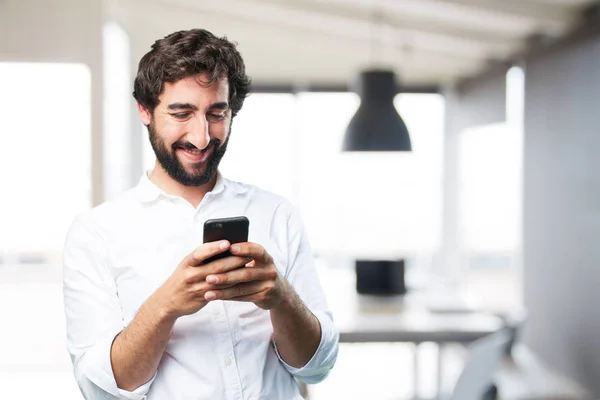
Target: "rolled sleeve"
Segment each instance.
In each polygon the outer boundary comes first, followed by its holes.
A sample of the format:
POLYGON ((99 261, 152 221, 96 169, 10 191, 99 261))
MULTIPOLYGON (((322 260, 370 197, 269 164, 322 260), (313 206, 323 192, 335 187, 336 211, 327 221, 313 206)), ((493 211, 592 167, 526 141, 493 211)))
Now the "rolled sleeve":
POLYGON ((147 398, 147 394, 153 382, 156 377, 156 373, 151 379, 151 380, 131 392, 122 389, 118 389, 121 399, 130 400, 144 400, 147 398))
POLYGON ((108 267, 108 256, 102 238, 93 228, 90 220, 78 216, 72 225, 68 233, 63 254, 63 297, 67 327, 67 346, 73 365, 75 378, 84 397, 89 400, 112 400, 117 399, 144 400, 154 378, 132 392, 126 391, 118 388, 113 373, 110 354, 113 341, 124 327, 121 307, 118 300, 116 284, 108 267))
POLYGON ((74 359, 74 371, 77 382, 83 394, 86 399, 119 399, 119 394, 112 370, 110 359, 110 354, 112 343, 118 332, 110 334, 89 347, 80 355, 70 351, 72 359, 74 359))
POLYGON ((286 363, 280 355, 275 345, 274 347, 279 360, 289 373, 302 382, 309 384, 319 383, 325 379, 333 367, 337 359, 339 334, 332 321, 331 316, 323 312, 315 311, 313 313, 319 321, 321 328, 321 337, 319 345, 312 357, 302 368, 296 368, 286 363))
POLYGON ((321 336, 319 346, 307 364, 300 368, 292 367, 283 361, 276 349, 277 354, 282 365, 296 378, 306 383, 311 384, 320 382, 326 378, 336 361, 338 353, 339 333, 333 321, 333 316, 327 304, 326 297, 320 282, 309 240, 298 212, 294 208, 288 219, 288 267, 286 271, 286 278, 305 305, 319 321, 321 328, 321 336))

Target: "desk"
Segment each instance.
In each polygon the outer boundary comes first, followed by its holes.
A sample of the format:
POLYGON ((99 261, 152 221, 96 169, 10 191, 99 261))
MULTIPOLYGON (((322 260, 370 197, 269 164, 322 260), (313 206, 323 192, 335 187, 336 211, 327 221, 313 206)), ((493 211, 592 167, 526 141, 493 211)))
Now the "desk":
MULTIPOLYGON (((502 319, 492 314, 480 311, 463 299, 456 291, 430 281, 427 285, 411 289, 408 281, 409 291, 406 295, 385 297, 360 295, 356 293, 354 269, 348 268, 336 268, 321 264, 318 268, 336 324, 340 331, 340 342, 346 343, 371 342, 411 342, 417 344, 424 342, 434 342, 441 346, 445 343, 452 342, 468 343, 499 330, 503 325, 502 319), (444 305, 448 309, 443 312, 432 312, 433 309, 441 310, 444 305)), ((414 358, 415 377, 413 383, 414 394, 417 394, 418 372, 418 357, 415 349, 414 358)), ((442 363, 440 350, 438 354, 438 379, 437 390, 439 396, 442 363)))

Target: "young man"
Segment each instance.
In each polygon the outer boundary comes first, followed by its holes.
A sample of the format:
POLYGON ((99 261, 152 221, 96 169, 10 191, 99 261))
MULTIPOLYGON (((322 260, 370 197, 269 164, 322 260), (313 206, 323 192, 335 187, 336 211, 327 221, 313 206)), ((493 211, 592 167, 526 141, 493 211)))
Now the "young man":
POLYGON ((64 254, 64 302, 67 321, 68 347, 78 384, 86 399, 301 399, 294 377, 311 384, 324 379, 336 361, 339 339, 316 272, 309 243, 297 211, 284 199, 255 187, 227 180, 217 170, 229 142, 233 117, 240 111, 250 86, 243 61, 233 43, 199 29, 174 33, 156 42, 140 62, 134 92, 142 122, 147 126, 157 161, 153 171, 143 175, 138 185, 115 199, 77 217, 68 234, 64 254), (202 244, 203 226, 206 219, 244 215, 250 220, 249 242, 232 245, 225 241, 202 244), (205 263, 207 258, 230 249, 232 256, 205 263))

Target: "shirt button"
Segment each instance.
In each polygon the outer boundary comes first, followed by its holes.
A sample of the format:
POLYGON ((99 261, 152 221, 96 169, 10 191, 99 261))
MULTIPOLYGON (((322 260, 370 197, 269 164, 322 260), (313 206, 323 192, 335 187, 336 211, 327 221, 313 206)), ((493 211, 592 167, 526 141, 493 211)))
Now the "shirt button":
POLYGON ((231 357, 226 357, 224 360, 226 366, 230 366, 232 362, 232 361, 231 357))
POLYGON ((218 315, 217 316, 221 314, 221 311, 219 306, 217 305, 218 306, 214 307, 213 311, 214 315, 218 315))

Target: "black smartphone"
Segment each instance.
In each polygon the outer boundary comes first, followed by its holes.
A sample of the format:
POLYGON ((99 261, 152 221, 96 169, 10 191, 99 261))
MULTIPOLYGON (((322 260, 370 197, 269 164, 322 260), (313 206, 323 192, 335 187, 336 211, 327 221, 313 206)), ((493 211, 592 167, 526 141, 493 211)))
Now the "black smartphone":
MULTIPOLYGON (((249 221, 247 217, 243 216, 238 216, 234 217, 210 219, 204 222, 203 243, 225 240, 229 241, 231 244, 235 243, 248 242, 249 221)), ((208 263, 224 257, 231 256, 230 250, 228 250, 207 259, 204 263, 208 263)))

